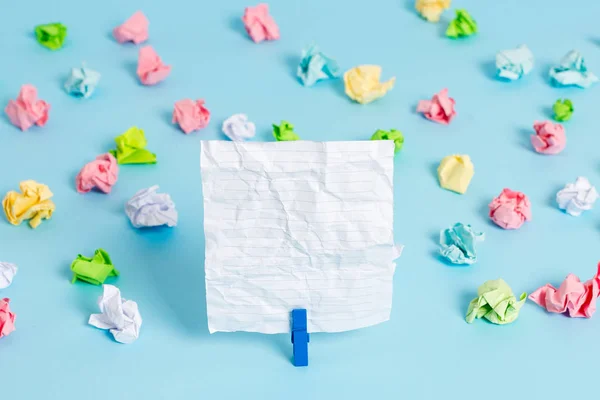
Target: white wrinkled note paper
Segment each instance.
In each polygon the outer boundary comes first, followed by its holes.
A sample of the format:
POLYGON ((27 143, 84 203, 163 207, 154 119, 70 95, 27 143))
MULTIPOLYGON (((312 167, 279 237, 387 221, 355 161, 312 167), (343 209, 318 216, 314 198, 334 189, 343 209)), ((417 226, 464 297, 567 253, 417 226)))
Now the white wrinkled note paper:
POLYGON ((388 320, 391 312, 394 260, 401 254, 402 246, 393 245, 393 171, 394 141, 314 142, 305 141, 283 142, 250 142, 202 141, 201 164, 204 201, 204 222, 206 246, 205 263, 208 324, 211 333, 219 331, 247 331, 265 333, 285 333, 290 331, 290 311, 295 308, 307 308, 308 332, 340 332, 374 325, 388 320))

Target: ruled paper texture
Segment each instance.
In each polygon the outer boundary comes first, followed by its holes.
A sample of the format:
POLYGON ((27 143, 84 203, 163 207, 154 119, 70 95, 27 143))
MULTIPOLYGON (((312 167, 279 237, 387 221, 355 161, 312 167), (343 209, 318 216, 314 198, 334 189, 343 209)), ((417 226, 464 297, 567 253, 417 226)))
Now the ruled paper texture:
POLYGON ((370 326, 389 319, 392 303, 392 280, 395 268, 394 259, 400 255, 401 247, 393 244, 393 169, 394 143, 390 141, 340 142, 256 142, 202 141, 201 146, 201 168, 204 202, 204 223, 206 246, 205 262, 208 323, 210 332, 225 331, 246 331, 266 333, 282 333, 290 331, 290 311, 295 308, 307 308, 309 332, 338 332, 370 326))

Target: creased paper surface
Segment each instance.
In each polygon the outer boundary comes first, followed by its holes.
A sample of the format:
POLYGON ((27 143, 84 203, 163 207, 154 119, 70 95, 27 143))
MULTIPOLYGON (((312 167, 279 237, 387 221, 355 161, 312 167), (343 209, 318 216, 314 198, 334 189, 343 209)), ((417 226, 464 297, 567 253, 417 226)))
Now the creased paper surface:
POLYGON ((247 331, 265 333, 285 333, 290 331, 289 312, 296 308, 307 308, 309 332, 338 332, 375 325, 389 319, 392 303, 392 281, 395 268, 394 260, 400 255, 402 247, 393 243, 393 141, 331 142, 315 142, 303 141, 258 143, 248 142, 202 141, 201 162, 204 202, 204 223, 206 243, 205 265, 208 323, 210 332, 225 331, 247 331))

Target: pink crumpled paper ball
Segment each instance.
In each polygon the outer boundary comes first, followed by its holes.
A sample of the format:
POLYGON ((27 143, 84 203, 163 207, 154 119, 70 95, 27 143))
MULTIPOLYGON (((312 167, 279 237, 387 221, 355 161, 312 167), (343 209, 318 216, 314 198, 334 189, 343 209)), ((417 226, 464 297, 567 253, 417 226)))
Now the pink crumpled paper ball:
POLYGON ((127 20, 121 25, 113 29, 113 35, 119 43, 124 43, 128 41, 131 41, 136 44, 142 43, 148 39, 148 32, 149 22, 145 15, 141 11, 137 11, 127 20))
POLYGON ((562 125, 553 123, 549 121, 541 121, 543 122, 536 121, 534 124, 535 135, 531 135, 531 142, 536 152, 544 154, 552 155, 560 153, 566 146, 566 136, 565 131, 562 125))
POLYGON ((515 191, 505 188, 498 197, 494 198, 492 202, 489 205, 489 216, 493 222, 504 229, 517 229, 521 227, 525 221, 531 220, 531 206, 528 197, 523 193, 515 191))
POLYGON ((153 85, 165 79, 169 74, 171 70, 171 66, 165 65, 161 59, 151 46, 145 46, 140 49, 139 53, 137 73, 143 85, 153 85))
POLYGON ((9 304, 10 300, 11 299, 5 298, 0 300, 0 338, 8 335, 14 331, 15 327, 14 323, 17 315, 11 312, 9 304))
POLYGON ((246 30, 248 34, 256 44, 265 40, 276 40, 280 38, 280 34, 279 29, 273 17, 269 15, 268 4, 262 3, 254 7, 247 7, 242 18, 246 30))
POLYGON ((32 85, 26 84, 21 87, 17 100, 10 100, 5 109, 5 112, 13 125, 19 127, 22 131, 26 131, 28 129, 34 124, 41 126, 45 125, 48 119, 48 114, 50 109, 50 105, 44 101, 37 98, 37 89, 32 85))
POLYGON ((542 286, 530 295, 529 299, 544 308, 549 312, 556 313, 568 313, 569 317, 576 318, 580 317, 589 318, 593 315, 596 309, 596 300, 600 292, 600 263, 596 275, 591 279, 583 283, 579 279, 576 275, 572 274, 568 275, 558 289, 549 284, 542 286))
POLYGON ((455 99, 448 97, 448 89, 444 89, 433 96, 431 100, 423 100, 418 103, 417 112, 423 113, 426 118, 432 121, 448 125, 456 115, 455 106, 455 99))
POLYGON ((193 131, 201 129, 206 127, 210 120, 210 112, 204 105, 205 101, 201 99, 194 101, 190 99, 184 99, 175 103, 172 119, 172 122, 178 124, 184 133, 188 134, 193 131))
POLYGON ((90 191, 95 187, 99 190, 105 193, 110 193, 112 186, 116 183, 118 176, 118 166, 116 158, 109 153, 106 153, 98 156, 95 160, 85 165, 80 171, 76 177, 76 190, 80 193, 86 193, 90 191))

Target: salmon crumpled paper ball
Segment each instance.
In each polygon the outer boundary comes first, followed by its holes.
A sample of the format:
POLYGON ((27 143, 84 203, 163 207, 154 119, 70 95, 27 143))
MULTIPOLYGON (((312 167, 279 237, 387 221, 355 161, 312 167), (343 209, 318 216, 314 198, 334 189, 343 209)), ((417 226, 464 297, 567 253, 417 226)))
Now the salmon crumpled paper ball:
POLYGON ((210 120, 210 112, 204 105, 205 101, 201 99, 195 101, 190 99, 183 99, 175 103, 172 119, 172 123, 177 123, 185 134, 189 134, 193 131, 201 129, 206 127, 210 120))
POLYGON ((116 158, 111 153, 107 153, 98 156, 95 160, 85 165, 80 171, 76 177, 76 188, 79 193, 86 193, 90 191, 95 187, 99 190, 105 193, 110 193, 112 186, 116 183, 118 176, 118 166, 116 158))
POLYGON ((565 279, 558 289, 551 285, 547 284, 539 288, 529 296, 532 301, 544 308, 549 312, 554 313, 567 313, 570 318, 590 318, 596 310, 596 300, 600 293, 600 263, 595 276, 583 284, 575 274, 569 274, 565 279))
POLYGON ((456 116, 455 105, 455 99, 448 97, 448 89, 444 89, 433 96, 431 100, 423 100, 418 103, 417 112, 423 113, 426 118, 432 121, 447 125, 456 116))
POLYGON ((536 121, 534 124, 535 135, 531 135, 531 142, 536 152, 543 154, 554 155, 563 151, 566 146, 566 136, 565 131, 562 125, 553 123, 549 121, 536 121))
POLYGON ((10 300, 9 298, 0 299, 0 338, 8 335, 14 331, 15 327, 14 323, 16 318, 16 313, 11 312, 9 304, 10 300))
POLYGON ((280 34, 279 29, 274 19, 269 13, 268 4, 262 3, 254 7, 247 7, 242 18, 246 30, 251 39, 256 43, 266 40, 276 40, 280 38, 280 34))
POLYGON ((35 228, 41 223, 43 219, 49 219, 55 209, 55 205, 50 199, 53 195, 48 186, 36 182, 32 180, 27 180, 20 183, 20 189, 22 193, 11 191, 7 193, 2 203, 4 211, 9 222, 14 225, 19 225, 24 220, 29 220, 30 227, 35 228))
POLYGON ((170 74, 171 66, 165 65, 159 56, 151 46, 145 46, 140 49, 139 53, 137 70, 137 74, 142 84, 147 85, 154 85, 165 79, 170 74))
POLYGON ((512 189, 505 188, 498 197, 495 198, 489 205, 489 215, 492 221, 504 229, 517 229, 521 227, 525 221, 531 220, 531 206, 528 197, 523 193, 510 190, 512 189))
POLYGON ((145 15, 141 11, 137 11, 126 21, 121 25, 113 29, 113 35, 119 43, 124 43, 128 41, 138 44, 147 40, 149 35, 148 32, 149 22, 145 15))
POLYGON ((12 124, 18 127, 23 131, 25 131, 35 124, 39 126, 44 126, 48 119, 48 114, 50 109, 50 105, 44 101, 37 98, 37 89, 32 85, 26 84, 21 87, 17 100, 10 100, 5 109, 5 112, 12 124))

